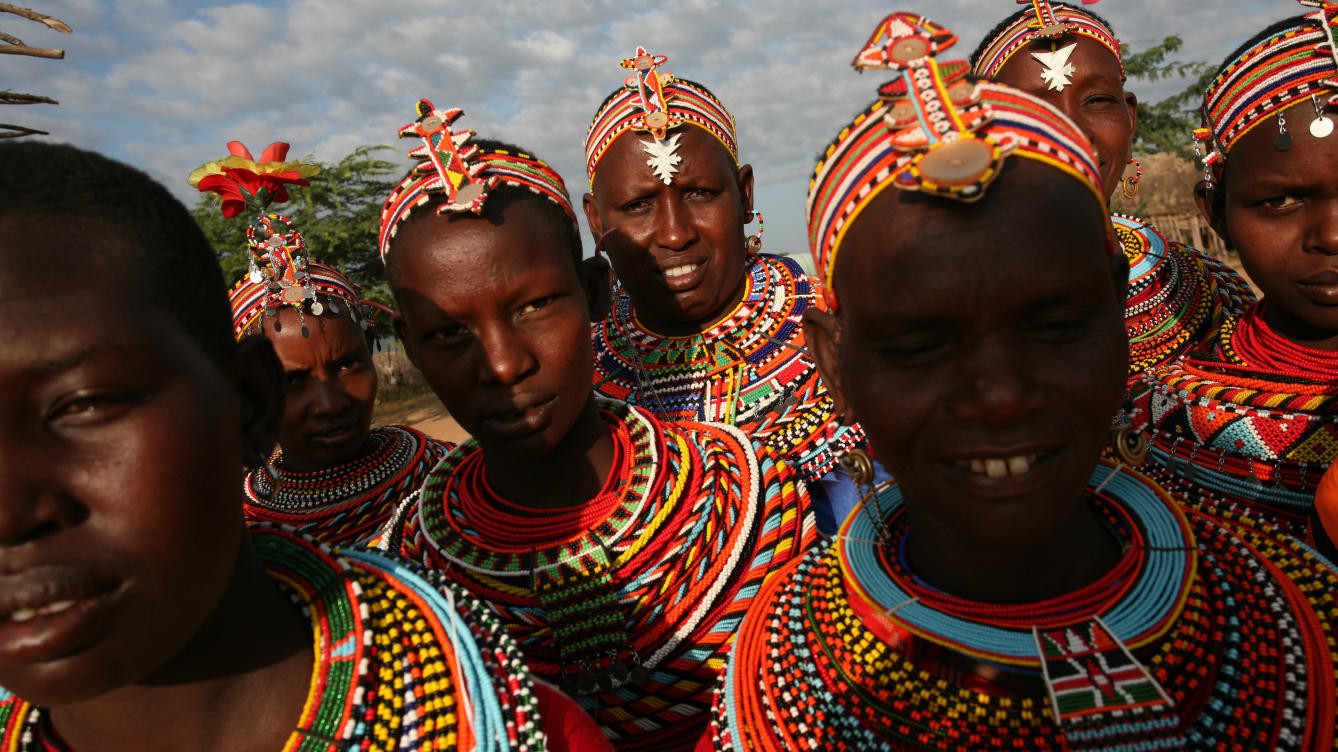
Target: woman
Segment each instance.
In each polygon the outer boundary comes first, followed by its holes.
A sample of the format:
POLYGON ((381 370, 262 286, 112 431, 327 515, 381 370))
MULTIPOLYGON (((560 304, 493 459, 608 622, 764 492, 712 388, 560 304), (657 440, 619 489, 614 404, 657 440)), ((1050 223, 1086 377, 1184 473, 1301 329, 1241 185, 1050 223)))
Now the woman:
MULTIPOLYGON (((1057 107, 1082 128, 1096 151, 1103 186, 1109 198, 1119 186, 1128 197, 1135 197, 1141 168, 1131 156, 1137 123, 1137 98, 1124 88, 1126 79, 1121 59, 1121 45, 1107 21, 1086 10, 1065 3, 1036 0, 1006 19, 988 34, 972 57, 975 75, 1023 90, 1057 107)), ((1255 297, 1247 283, 1229 267, 1188 246, 1167 239, 1149 222, 1115 213, 1112 222, 1130 265, 1126 323, 1130 341, 1130 381, 1146 370, 1172 361, 1212 337, 1225 319, 1238 315, 1255 297)))
POLYGON ((400 132, 423 143, 411 153, 425 161, 394 190, 385 207, 381 234, 387 277, 400 309, 396 324, 407 352, 438 396, 473 438, 454 448, 428 478, 421 495, 383 545, 442 572, 494 608, 520 645, 532 671, 577 696, 620 750, 689 750, 705 728, 710 696, 740 617, 762 582, 814 540, 806 493, 793 468, 767 449, 755 452, 744 433, 726 424, 663 421, 644 408, 595 398, 591 388, 590 313, 608 299, 607 266, 602 259, 581 260, 579 231, 562 179, 549 166, 512 145, 470 140, 472 132, 451 130, 460 110, 438 110, 423 100, 418 119, 400 132))
POLYGON ((1143 394, 1135 399, 1135 423, 1146 423, 1152 439, 1150 472, 1168 488, 1195 503, 1236 510, 1303 536, 1319 480, 1338 452, 1338 319, 1332 304, 1338 300, 1338 227, 1333 220, 1338 179, 1338 138, 1330 137, 1329 81, 1338 74, 1331 43, 1334 8, 1282 21, 1267 29, 1229 56, 1204 96, 1204 127, 1195 134, 1205 151, 1205 178, 1195 192, 1202 212, 1226 243, 1237 250, 1247 272, 1262 291, 1262 299, 1242 314, 1228 318, 1203 351, 1147 375, 1143 394))
POLYGON ((806 346, 801 323, 806 310, 826 308, 823 289, 790 258, 761 253, 760 235, 745 240, 745 226, 754 219, 752 166, 738 164, 734 118, 706 87, 659 70, 666 58, 640 49, 621 64, 634 72, 598 109, 585 139, 590 192, 584 196, 584 209, 599 252, 607 252, 617 278, 611 315, 593 329, 596 392, 647 409, 663 419, 721 422, 737 426, 757 442, 788 457, 810 482, 820 531, 831 533, 858 497, 836 465, 849 449, 863 443, 859 427, 834 420, 832 404, 806 346))
POLYGON ((744 750, 835 749, 1332 749, 1338 573, 1298 542, 1240 520, 1182 508, 1145 476, 1098 461, 1124 392, 1127 343, 1123 323, 1127 263, 1113 240, 1095 155, 1078 127, 1054 108, 1011 87, 966 81, 962 63, 937 63, 932 56, 956 40, 952 33, 910 13, 889 16, 857 59, 857 67, 890 68, 894 79, 825 152, 809 194, 810 237, 816 262, 838 299, 832 312, 809 317, 809 337, 839 409, 860 422, 899 485, 873 491, 831 544, 817 547, 761 591, 743 622, 717 699, 714 727, 698 748, 744 750))
POLYGON ((239 340, 258 333, 269 338, 285 370, 285 417, 274 456, 247 475, 245 515, 249 521, 285 524, 333 545, 359 545, 371 540, 403 500, 416 492, 447 447, 409 426, 371 426, 378 380, 372 357, 371 321, 382 305, 360 299, 360 289, 333 267, 311 260, 301 235, 287 218, 270 212, 268 207, 288 201, 286 185, 304 185, 318 167, 284 160, 289 146, 279 142, 267 148, 258 164, 240 142, 229 142, 230 157, 198 167, 190 176, 190 185, 225 196, 221 206, 226 217, 248 209, 256 214, 246 229, 251 269, 230 291, 234 333, 239 340))
POLYGON ((552 717, 564 723, 584 717, 564 697, 528 679, 515 645, 479 602, 402 562, 359 551, 339 552, 290 530, 242 523, 238 470, 265 462, 282 419, 281 372, 267 339, 233 341, 223 279, 213 251, 185 207, 143 172, 65 145, 23 143, 0 146, 0 331, 11 344, 0 352, 0 484, 0 683, 18 696, 0 703, 0 748, 10 750, 438 750, 600 749, 597 730, 568 745, 544 736, 552 717))

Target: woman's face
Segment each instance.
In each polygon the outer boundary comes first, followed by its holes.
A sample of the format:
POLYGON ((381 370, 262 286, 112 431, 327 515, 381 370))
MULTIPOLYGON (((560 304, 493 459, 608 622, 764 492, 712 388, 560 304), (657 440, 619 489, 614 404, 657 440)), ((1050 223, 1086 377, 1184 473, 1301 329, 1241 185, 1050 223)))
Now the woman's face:
MULTIPOLYGON (((995 81, 1023 90, 1051 104, 1069 116, 1089 138, 1098 156, 1099 168, 1107 195, 1113 194, 1129 161, 1137 123, 1137 100, 1133 94, 1125 91, 1118 62, 1108 48, 1086 36, 1070 35, 1055 42, 1047 41, 1035 43, 1013 55, 995 77, 995 81), (1053 68, 1034 57, 1033 52, 1045 55, 1077 43, 1066 61, 1074 70, 1064 76, 1071 81, 1060 90, 1053 87, 1049 81, 1062 82, 1053 72, 1046 80, 1041 74, 1053 68)), ((1064 69, 1063 63, 1056 60, 1059 69, 1064 69)))
MULTIPOLYGON (((244 458, 242 416, 256 411, 236 387, 241 360, 223 366, 213 359, 131 273, 129 239, 115 228, 10 215, 0 216, 0 334, 6 343, 0 358, 0 685, 42 706, 76 702, 147 678, 180 653, 211 617, 236 570, 243 543, 240 486, 244 458)), ((270 408, 277 414, 277 368, 268 382, 270 408)), ((238 348, 250 354, 269 347, 258 340, 238 348)))
POLYGON ((345 302, 339 300, 340 313, 304 317, 309 336, 301 334, 303 320, 292 307, 284 306, 275 319, 262 318, 266 335, 271 341, 284 369, 285 391, 285 416, 279 443, 284 453, 285 468, 297 472, 309 472, 329 468, 357 459, 365 452, 375 404, 377 378, 365 330, 349 318, 345 302))
POLYGON ((648 155, 642 144, 654 141, 650 134, 624 133, 609 147, 596 170, 591 194, 585 196, 584 207, 592 232, 597 239, 609 233, 602 242, 615 272, 634 303, 638 318, 655 332, 668 335, 694 333, 725 315, 742 298, 746 266, 745 216, 752 208, 752 169, 747 164, 737 168, 725 146, 700 127, 686 125, 668 133, 668 139, 678 138, 678 171, 667 186, 647 163, 648 155))
POLYGON ((1272 116, 1237 140, 1226 161, 1216 197, 1201 192, 1200 207, 1226 241, 1236 249, 1249 276, 1269 303, 1264 314, 1283 335, 1306 342, 1333 338, 1338 332, 1338 137, 1315 138, 1307 127, 1316 118, 1312 103, 1306 100, 1284 111, 1292 145, 1285 152, 1277 149, 1278 128, 1272 116))
POLYGON ((1106 222, 1095 201, 1070 178, 1037 163, 1012 163, 979 204, 963 205, 890 189, 879 195, 855 221, 844 242, 835 279, 840 315, 814 314, 806 329, 841 410, 862 425, 876 454, 901 485, 914 513, 932 516, 940 524, 984 545, 1022 548, 1045 541, 1055 525, 1070 518, 1109 433, 1110 422, 1123 399, 1128 343, 1123 326, 1123 256, 1106 256, 1106 222))
POLYGON ((530 202, 537 199, 512 201, 497 218, 429 214, 402 225, 393 243, 390 283, 399 306, 397 328, 410 356, 453 417, 479 442, 486 454, 528 461, 546 456, 567 437, 592 398, 593 358, 589 336, 590 318, 586 292, 595 297, 601 284, 607 290, 607 274, 583 274, 557 232, 530 202))

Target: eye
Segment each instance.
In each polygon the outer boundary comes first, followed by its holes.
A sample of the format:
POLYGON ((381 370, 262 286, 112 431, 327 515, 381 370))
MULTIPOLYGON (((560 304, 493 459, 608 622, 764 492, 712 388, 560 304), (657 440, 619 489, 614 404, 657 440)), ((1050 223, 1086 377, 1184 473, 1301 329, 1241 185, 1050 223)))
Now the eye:
POLYGON ((424 339, 431 342, 438 343, 452 343, 466 337, 469 333, 467 328, 461 324, 453 323, 449 323, 429 332, 424 339))
POLYGON ((1069 342, 1079 339, 1087 330, 1087 319, 1074 316, 1055 316, 1041 319, 1025 326, 1026 333, 1036 339, 1048 342, 1069 342))
POLYGON ((706 201, 711 199, 720 194, 720 190, 702 187, 694 187, 684 191, 685 198, 692 200, 706 201))
POLYGON ((548 306, 559 298, 559 295, 548 295, 525 304, 518 309, 517 315, 524 316, 538 311, 548 306))
POLYGON ((907 368, 922 368, 934 365, 949 353, 951 346, 951 340, 943 335, 928 333, 916 333, 889 338, 878 344, 876 350, 881 359, 896 367, 907 368))
POLYGON ((65 423, 73 422, 80 425, 96 424, 109 421, 121 416, 137 405, 145 402, 145 395, 139 392, 125 391, 114 391, 110 392, 77 394, 56 404, 48 413, 47 420, 65 423))
POLYGON ((285 373, 284 383, 285 387, 288 391, 295 391, 304 388, 308 379, 308 373, 305 371, 290 371, 285 373))
POLYGON ((368 364, 366 360, 356 357, 349 357, 340 360, 337 364, 341 371, 350 371, 350 372, 363 370, 368 364))
POLYGON ((1259 201, 1258 205, 1272 211, 1283 211, 1291 209, 1301 204, 1301 198, 1291 195, 1281 195, 1272 197, 1259 201))
POLYGON ((645 198, 637 198, 623 204, 618 209, 625 214, 641 214, 649 211, 651 207, 651 203, 649 199, 645 198))

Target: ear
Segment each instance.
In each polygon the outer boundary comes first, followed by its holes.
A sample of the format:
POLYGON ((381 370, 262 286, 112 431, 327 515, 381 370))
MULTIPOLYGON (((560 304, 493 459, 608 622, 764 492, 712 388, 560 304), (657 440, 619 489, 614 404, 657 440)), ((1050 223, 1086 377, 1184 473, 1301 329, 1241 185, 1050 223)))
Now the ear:
POLYGON ((391 320, 391 324, 407 356, 412 364, 416 367, 418 367, 413 343, 407 325, 401 313, 398 310, 392 313, 391 320))
POLYGON ((1130 149, 1132 155, 1132 141, 1137 134, 1138 118, 1138 103, 1136 95, 1131 92, 1126 91, 1125 96, 1126 104, 1129 110, 1130 116, 1131 128, 1130 149))
POLYGON ((807 349, 816 362, 822 379, 834 404, 835 413, 842 418, 842 423, 848 425, 857 421, 848 412, 847 402, 844 396, 839 365, 839 356, 842 328, 840 317, 830 312, 811 307, 805 311, 803 323, 807 349))
POLYGON ((1194 187, 1194 198, 1202 216, 1222 239, 1229 249, 1233 246, 1225 221, 1224 200, 1220 183, 1215 185, 1201 179, 1194 187))
POLYGON ((596 244, 596 253, 598 253, 598 244, 600 239, 603 234, 603 229, 594 197, 592 193, 584 193, 582 200, 582 206, 592 237, 596 244))
POLYGON ((740 195, 743 203, 743 213, 746 214, 754 209, 754 177, 753 170, 750 164, 739 165, 738 174, 740 195))
POLYGON ((228 374, 240 399, 242 419, 240 428, 244 444, 248 466, 254 467, 266 462, 276 443, 284 416, 283 385, 283 370, 269 339, 263 336, 250 336, 238 344, 228 368, 228 374))
POLYGON ((600 256, 580 260, 577 266, 577 271, 587 300, 592 324, 602 321, 611 313, 612 297, 611 293, 612 283, 612 276, 610 267, 606 259, 600 256))

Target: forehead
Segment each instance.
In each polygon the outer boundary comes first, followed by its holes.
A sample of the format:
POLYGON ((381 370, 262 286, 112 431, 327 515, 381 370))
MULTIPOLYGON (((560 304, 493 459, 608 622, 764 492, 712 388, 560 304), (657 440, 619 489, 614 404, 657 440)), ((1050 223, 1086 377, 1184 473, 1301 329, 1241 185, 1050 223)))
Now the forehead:
POLYGON ((288 351, 294 348, 306 349, 316 347, 342 353, 366 343, 363 328, 348 317, 347 308, 350 304, 341 299, 336 302, 340 309, 338 314, 328 312, 320 316, 299 315, 298 311, 289 306, 282 306, 277 315, 277 329, 273 320, 266 322, 264 333, 271 341, 281 357, 288 351), (304 321, 310 335, 304 338, 300 332, 304 321))
MULTIPOLYGON (((1229 191, 1249 188, 1252 181, 1264 178, 1285 178, 1290 184, 1312 184, 1318 186, 1338 186, 1338 135, 1319 138, 1310 133, 1310 124, 1317 119, 1312 101, 1297 102, 1282 112, 1291 138, 1291 147, 1284 151, 1276 148, 1280 130, 1276 114, 1261 118, 1235 144, 1226 160, 1223 180, 1229 191)), ((1330 109, 1329 119, 1338 123, 1338 117, 1330 109)))
POLYGON ((846 236, 838 260, 836 283, 842 314, 911 315, 940 309, 967 310, 966 302, 984 305, 1051 297, 1065 290, 1103 289, 1110 286, 1105 262, 1106 222, 1096 202, 1071 178, 1037 163, 1013 161, 980 202, 965 204, 894 189, 885 190, 860 214, 846 236))
MULTIPOLYGON (((642 144, 654 141, 652 134, 628 130, 620 135, 607 150, 596 171, 593 186, 596 193, 634 177, 661 182, 646 163, 648 156, 642 144)), ((680 174, 695 171, 717 175, 734 173, 736 166, 734 160, 727 148, 716 138, 700 127, 686 123, 666 132, 666 140, 679 136, 678 148, 675 153, 683 159, 678 166, 680 174)))
POLYGON ((1072 44, 1076 45, 1068 60, 1076 68, 1073 77, 1075 81, 1091 78, 1108 79, 1117 83, 1121 80, 1119 61, 1108 48, 1090 37, 1070 33, 1056 40, 1046 39, 1036 40, 1012 56, 995 77, 997 81, 1029 90, 1037 85, 1048 90, 1048 86, 1040 82, 1039 72, 1042 66, 1030 53, 1042 53, 1060 49, 1072 44))

